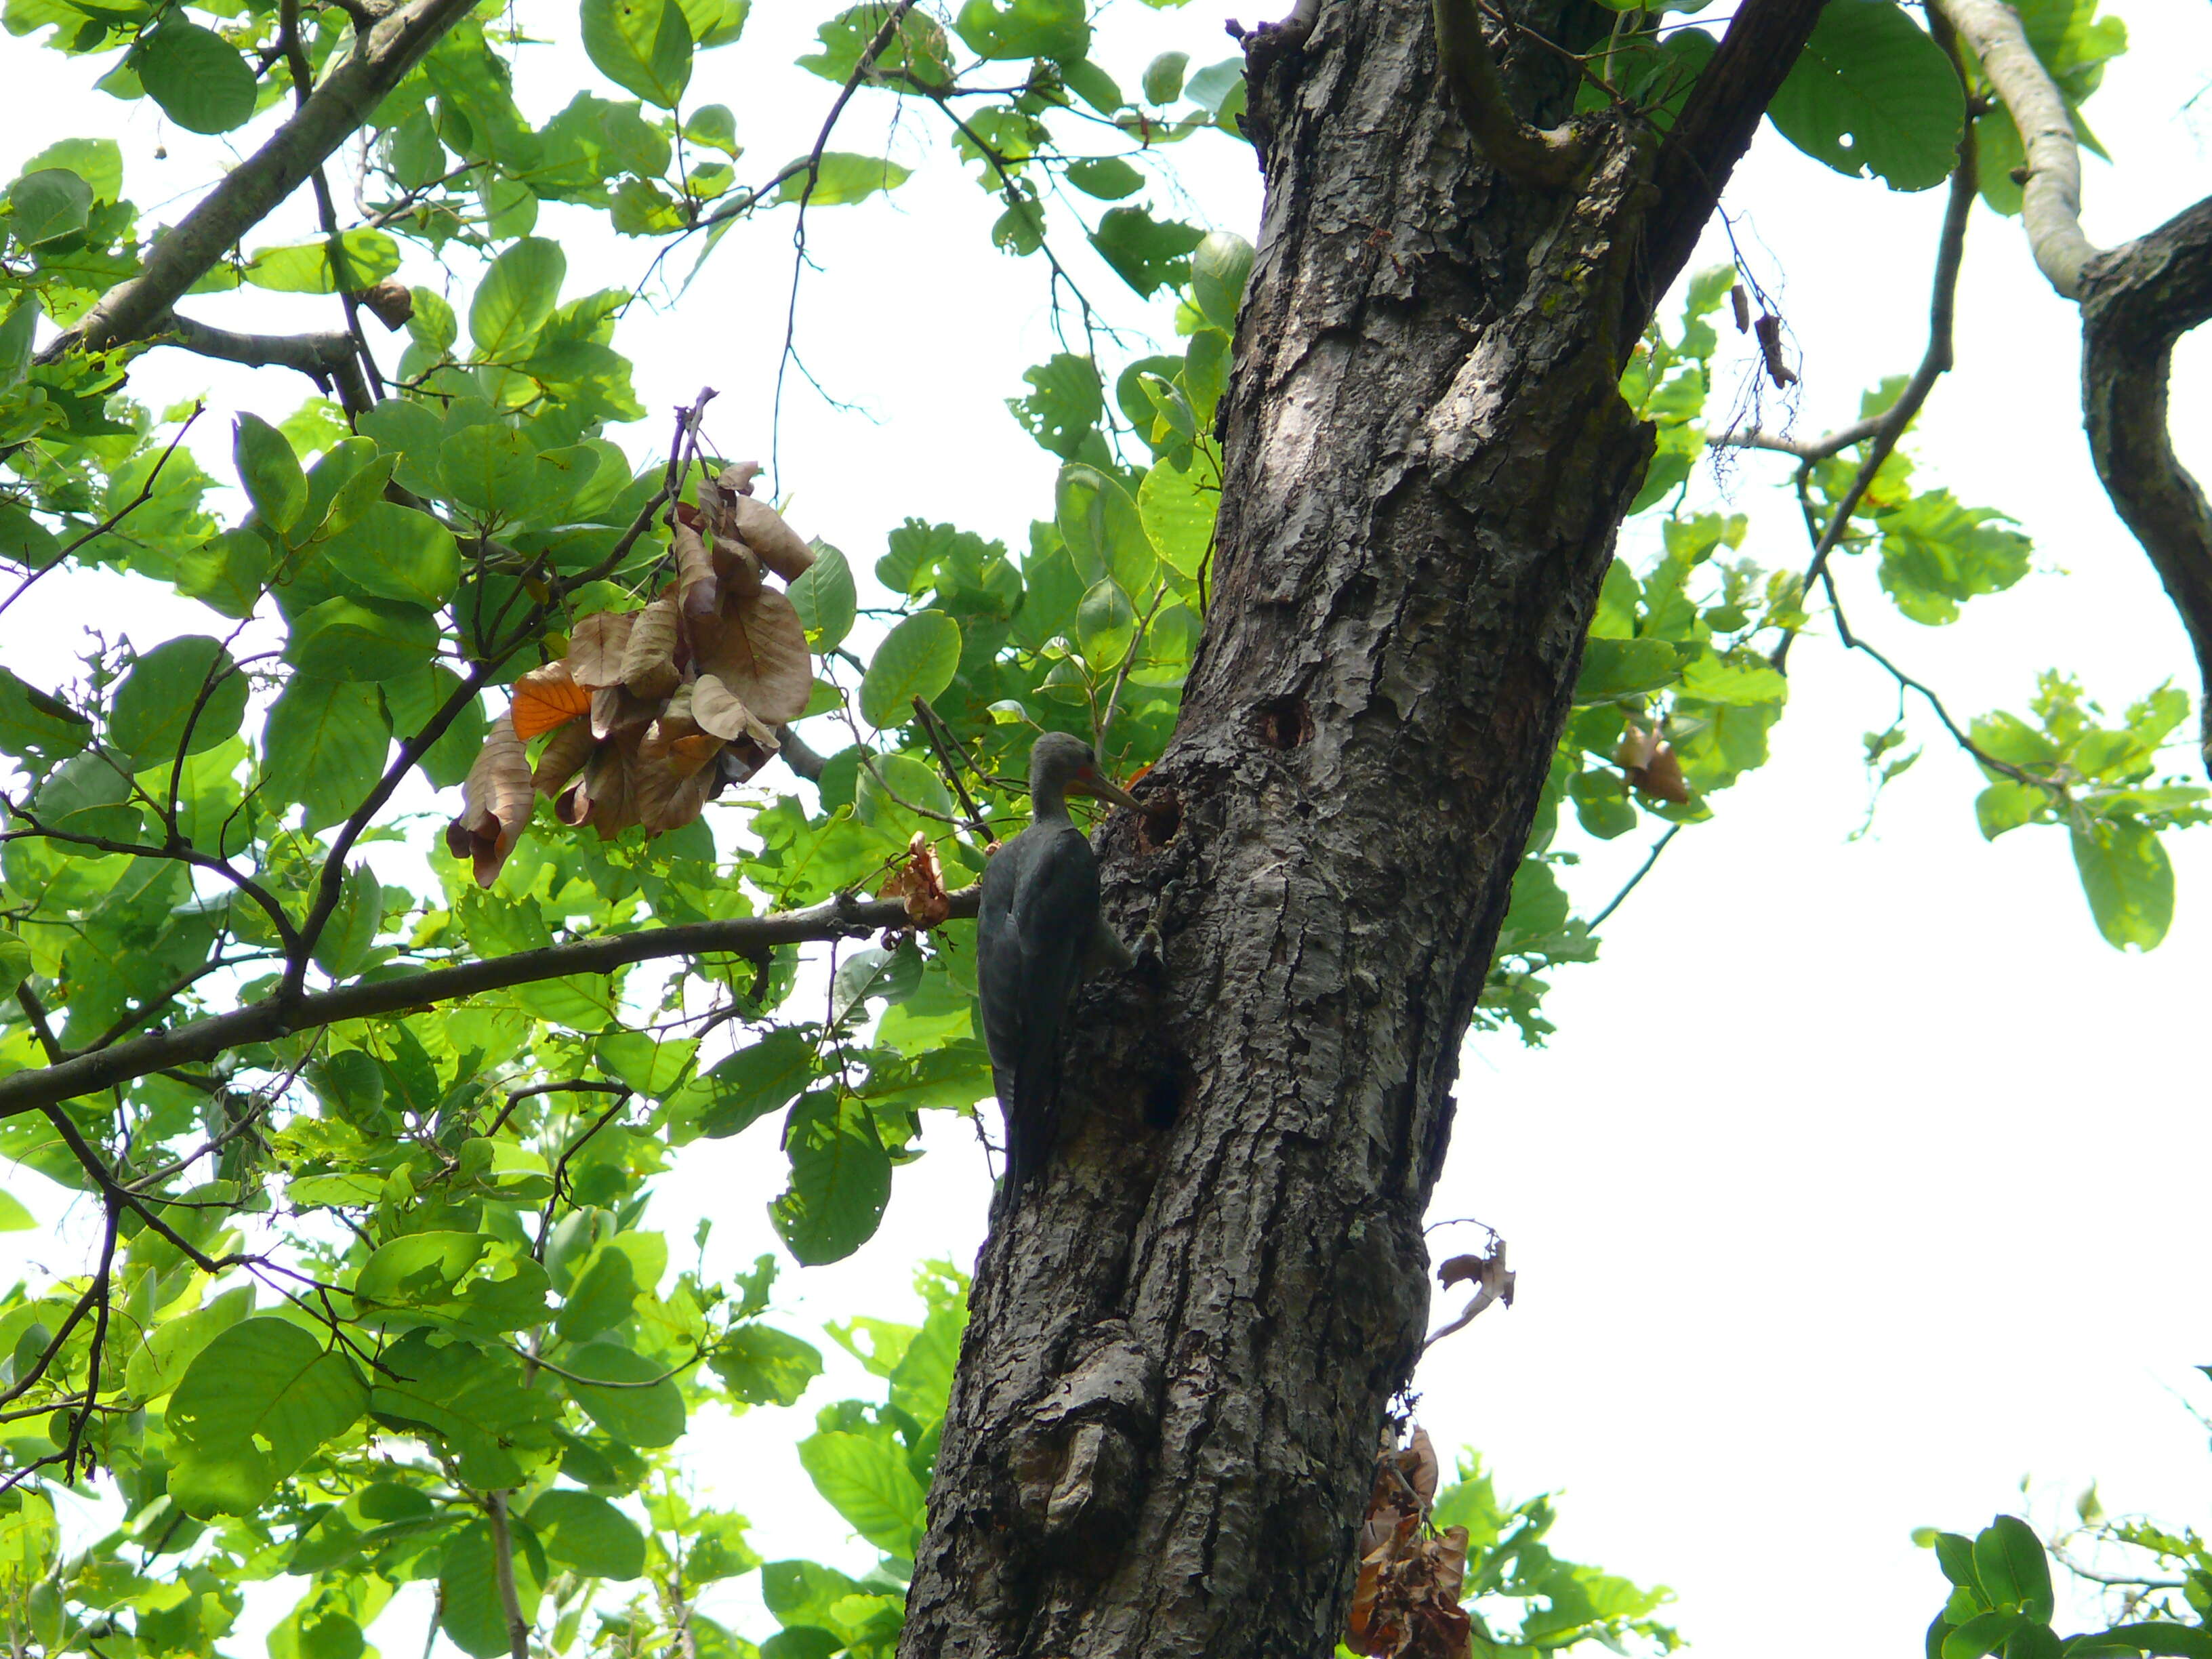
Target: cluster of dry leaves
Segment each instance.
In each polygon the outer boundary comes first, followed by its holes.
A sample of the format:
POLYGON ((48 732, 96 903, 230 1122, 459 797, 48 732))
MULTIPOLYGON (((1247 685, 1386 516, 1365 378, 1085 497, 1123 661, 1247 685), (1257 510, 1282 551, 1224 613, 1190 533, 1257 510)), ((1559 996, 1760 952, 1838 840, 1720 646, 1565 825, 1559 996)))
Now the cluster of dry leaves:
POLYGON ((1632 786, 1650 798, 1682 805, 1692 799, 1675 751, 1662 738, 1657 726, 1647 731, 1632 720, 1627 721, 1626 732, 1614 756, 1632 786))
POLYGON ((533 792, 550 797, 563 823, 592 826, 604 839, 636 823, 655 836, 691 823, 725 787, 750 779, 778 752, 777 727, 801 715, 811 695, 812 667, 803 625, 787 594, 765 582, 764 569, 789 582, 812 566, 814 553, 770 506, 750 496, 755 464, 738 463, 699 486, 697 507, 678 504, 670 547, 675 577, 642 611, 590 615, 577 621, 564 657, 523 675, 463 786, 462 810, 446 831, 450 852, 471 860, 478 884, 489 887, 533 814, 533 792), (545 736, 534 769, 525 744, 545 736))
POLYGON ((1387 1434, 1361 1535, 1359 1569, 1345 1644, 1357 1654, 1403 1659, 1468 1659, 1472 1653, 1472 1620, 1461 1605, 1469 1535, 1462 1525, 1433 1533, 1427 1523, 1440 1475, 1438 1459, 1425 1431, 1413 1425, 1407 1445, 1397 1447, 1395 1431, 1387 1434))
POLYGON ((910 839, 907 853, 878 894, 880 898, 902 900, 911 927, 925 932, 945 922, 951 915, 951 900, 936 848, 926 833, 917 830, 910 839))

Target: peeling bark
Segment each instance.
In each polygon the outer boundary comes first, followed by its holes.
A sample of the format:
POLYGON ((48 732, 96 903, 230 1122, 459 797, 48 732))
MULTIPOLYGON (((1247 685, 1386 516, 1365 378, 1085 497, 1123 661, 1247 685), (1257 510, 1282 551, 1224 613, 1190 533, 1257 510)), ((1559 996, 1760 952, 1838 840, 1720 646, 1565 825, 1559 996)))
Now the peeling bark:
MULTIPOLYGON (((1590 160, 1564 188, 1510 180, 1486 162, 1443 88, 1426 3, 1324 4, 1248 38, 1249 124, 1267 173, 1267 205, 1221 422, 1227 458, 1211 611, 1174 741, 1144 786, 1178 803, 1175 815, 1115 817, 1102 837, 1107 908, 1125 936, 1158 919, 1165 965, 1087 989, 1073 1023, 1060 1147, 982 1252, 901 1647, 906 1657, 1328 1655, 1344 1626, 1356 1534, 1389 1402, 1412 1374, 1427 1315, 1423 1212, 1449 1135, 1457 1060, 1564 718, 1599 586, 1653 441, 1618 396, 1619 369, 1757 118, 1817 15, 1820 0, 1749 0, 1713 67, 1744 110, 1691 100, 1698 149, 1686 155, 1622 115, 1578 118, 1590 160)), ((1571 66, 1522 34, 1489 41, 1518 120, 1557 128, 1571 108, 1571 66)), ((1516 18, 1571 48, 1611 19, 1564 0, 1523 0, 1516 18)))

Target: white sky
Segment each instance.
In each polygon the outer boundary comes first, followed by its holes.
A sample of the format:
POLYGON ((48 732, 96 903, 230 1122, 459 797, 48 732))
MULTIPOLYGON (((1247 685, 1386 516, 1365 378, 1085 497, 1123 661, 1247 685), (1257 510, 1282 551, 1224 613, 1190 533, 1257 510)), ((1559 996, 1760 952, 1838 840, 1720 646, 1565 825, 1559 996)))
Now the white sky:
MULTIPOLYGON (((1439 1348, 1420 1373, 1421 1414, 1441 1447, 1480 1446, 1515 1494, 1565 1487, 1561 1552, 1678 1591, 1672 1616, 1698 1650, 1729 1659, 1916 1651, 1941 1582, 1907 1532, 1925 1522, 1969 1530, 2023 1501, 2046 1524, 2094 1478, 2110 1507, 2201 1524, 2212 1482, 2200 1431, 2179 1400, 2211 1352, 2200 1176, 2212 1143, 2203 1108, 2201 990, 2212 967, 2212 854, 2202 836, 2172 842, 2183 893, 2173 933, 2154 955, 2121 957, 2096 937, 2057 830, 1981 843, 1970 810, 1978 778, 1915 707, 1913 733, 1929 747, 1863 840, 1860 733, 1887 724, 1895 700, 1875 665, 1806 641, 1772 765, 1718 800, 1719 818, 1682 836, 1607 931, 1601 963, 1556 975, 1550 1048, 1469 1042, 1455 1147, 1434 1213, 1482 1218, 1510 1239, 1522 1297, 1439 1348)), ((990 198, 939 166, 884 203, 814 215, 799 342, 814 374, 866 414, 837 412, 795 381, 786 395, 783 453, 793 524, 841 544, 866 571, 904 515, 947 519, 1018 544, 1048 505, 1052 463, 1003 412, 1022 369, 1053 350, 1042 268, 989 252, 990 198)), ((2093 477, 2078 427, 2075 315, 2035 277, 2016 226, 1977 209, 1961 290, 1958 372, 1936 392, 1915 444, 1924 478, 2014 515, 2038 543, 2038 575, 1936 631, 1887 615, 1867 569, 1843 573, 1856 621, 1962 714, 2025 704, 2038 669, 2063 664, 2114 709, 2171 675, 2195 690, 2180 629, 2093 477)), ((1940 191, 1904 198, 1808 162, 1767 133, 1729 191, 1741 239, 1804 351, 1802 434, 1854 416, 1861 388, 1918 360, 1940 191)), ((665 441, 666 410, 707 381, 722 389, 708 431, 727 453, 763 450, 790 261, 788 213, 732 234, 678 309, 624 325, 652 423, 622 435, 635 453, 665 441)), ((2118 166, 2089 161, 2087 227, 2107 244, 2143 231, 2210 191, 2211 15, 2180 0, 2126 5, 2136 40, 2090 112, 2118 166)), ((852 1261, 786 1278, 787 1324, 908 1310, 908 1266, 926 1255, 970 1261, 982 1232, 987 1178, 965 1127, 939 1122, 923 1162, 901 1171, 884 1231, 852 1261)), ((86 90, 92 76, 12 39, 0 59, 15 113, 0 132, 0 169, 63 136, 122 131, 129 192, 147 207, 204 185, 223 150, 86 90)), ((787 1449, 813 1406, 866 1386, 841 1364, 799 1413, 760 1413, 696 1436, 702 1482, 757 1521, 757 1547, 866 1564, 787 1449)), ((691 95, 738 109, 746 179, 807 149, 833 89, 787 65, 810 43, 817 9, 761 6, 742 46, 702 58, 691 95)), ((672 1239, 711 1212, 724 1266, 772 1246, 762 1206, 782 1182, 772 1138, 695 1145, 660 1190, 672 1239)), ((80 623, 161 632, 177 613, 120 581, 52 581, 9 616, 0 652, 33 681, 63 680, 80 623)), ((279 417, 305 390, 161 352, 137 375, 148 403, 210 390, 207 462, 220 475, 234 408, 279 417)), ((1119 0, 1104 22, 1105 61, 1131 88, 1152 51, 1188 50, 1194 68, 1230 55, 1218 0, 1162 15, 1119 0)), ((1200 211, 1249 234, 1257 222, 1257 175, 1237 146, 1206 137, 1177 156, 1200 211)), ((649 256, 590 216, 547 210, 570 259, 569 294, 635 281, 649 256)), ((1765 563, 1802 563, 1789 497, 1747 464, 1732 485, 1765 563)), ((2212 353, 2184 344, 2172 409, 2183 457, 2212 466, 2212 353)), ((193 315, 264 329, 329 325, 313 303, 256 295, 190 302, 193 315)), ((879 96, 856 103, 839 145, 865 149, 901 116, 896 154, 924 160, 921 116, 879 96)), ((577 82, 616 97, 573 57, 542 52, 525 73, 525 106, 543 118, 577 82)), ((1070 263, 1110 315, 1168 335, 1078 244, 1070 263)), ((1641 836, 1578 872, 1587 911, 1641 856, 1641 836)), ((386 1652, 411 1651, 421 1629, 400 1607, 375 1632, 386 1652)))

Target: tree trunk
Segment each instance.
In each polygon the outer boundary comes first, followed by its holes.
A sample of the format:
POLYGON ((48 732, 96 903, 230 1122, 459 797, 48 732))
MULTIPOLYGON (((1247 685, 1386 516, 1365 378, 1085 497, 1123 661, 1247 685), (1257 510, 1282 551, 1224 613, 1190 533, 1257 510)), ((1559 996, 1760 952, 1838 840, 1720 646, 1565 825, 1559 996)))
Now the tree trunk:
MULTIPOLYGON (((1250 125, 1267 175, 1267 204, 1223 419, 1227 466, 1206 633, 1172 744, 1144 787, 1179 802, 1179 818, 1119 814, 1103 839, 1109 912, 1128 938, 1158 917, 1166 963, 1087 990, 1067 1051, 1063 1136, 1043 1179, 997 1224, 980 1261, 901 1650, 906 1658, 1328 1656, 1343 1628, 1356 1538, 1389 1403, 1412 1374, 1429 1305, 1422 1216, 1449 1139, 1457 1060, 1560 730, 1614 533, 1652 448, 1617 392, 1620 368, 1686 246, 1660 143, 1631 120, 1604 118, 1589 170, 1556 193, 1512 184, 1485 163, 1437 79, 1430 9, 1410 0, 1360 0, 1249 39, 1250 125)), ((1517 108, 1542 126, 1565 117, 1572 67, 1533 42, 1499 54, 1517 108)), ((1518 18, 1572 48, 1609 18, 1560 0, 1522 0, 1518 18)), ((1739 119, 1692 169, 1699 220, 1752 128, 1739 119)), ((1753 106, 1751 123, 1810 26, 1814 0, 1753 106)))

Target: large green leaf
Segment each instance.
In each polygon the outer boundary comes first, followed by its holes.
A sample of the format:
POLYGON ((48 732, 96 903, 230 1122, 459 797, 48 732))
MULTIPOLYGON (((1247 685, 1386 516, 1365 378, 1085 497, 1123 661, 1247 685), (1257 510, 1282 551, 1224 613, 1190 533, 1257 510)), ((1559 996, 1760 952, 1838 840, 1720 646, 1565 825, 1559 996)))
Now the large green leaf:
POLYGON ((570 1375, 567 1389, 600 1428, 628 1445, 647 1449, 672 1444, 683 1435, 686 1419, 683 1396, 675 1381, 665 1375, 667 1368, 617 1344, 599 1340, 565 1352, 557 1363, 570 1375))
POLYGON ((818 1064, 813 1042, 795 1027, 778 1026, 725 1059, 681 1091, 670 1105, 677 1114, 696 1116, 700 1133, 712 1139, 736 1134, 758 1119, 790 1103, 813 1078, 818 1064))
MULTIPOLYGON (((459 677, 441 665, 434 664, 422 672, 382 682, 379 687, 391 719, 393 735, 404 740, 415 737, 461 687, 459 677)), ((462 782, 480 751, 489 726, 480 696, 469 697, 441 738, 425 752, 418 764, 434 787, 449 788, 462 782)))
POLYGON ((389 234, 376 229, 357 228, 343 231, 334 245, 327 240, 258 249, 247 263, 243 274, 247 283, 271 291, 307 294, 330 294, 368 287, 397 272, 401 263, 398 245, 389 234))
POLYGON ((925 1493, 902 1448, 888 1431, 860 1433, 830 1431, 819 1432, 799 1443, 799 1459, 817 1488, 864 1540, 892 1556, 912 1558, 924 1522, 925 1493))
POLYGON ((773 1204, 770 1213, 778 1232, 798 1261, 810 1266, 840 1260, 854 1252, 875 1232, 889 1200, 891 1177, 890 1160, 869 1109, 859 1097, 830 1087, 804 1096, 793 1109, 787 1125, 786 1146, 791 1164, 791 1186, 773 1204))
POLYGON ((1955 70, 1934 40, 1890 0, 1843 0, 1826 7, 1805 48, 1769 106, 1768 116, 1786 138, 1804 151, 1847 175, 1879 177, 1898 190, 1919 191, 1942 183, 1954 168, 1964 115, 1964 94, 1955 70))
MULTIPOLYGON (((507 1620, 499 1586, 495 1547, 489 1522, 478 1520, 458 1533, 446 1548, 438 1582, 439 1624, 448 1638, 472 1659, 496 1659, 511 1652, 507 1620)), ((524 1620, 534 1620, 542 1594, 544 1562, 532 1560, 538 1551, 526 1529, 510 1520, 512 1574, 524 1620)))
POLYGON ((180 12, 142 38, 130 61, 145 92, 177 125, 196 133, 217 134, 231 131, 252 118, 257 102, 256 75, 237 50, 207 28, 180 21, 180 12))
POLYGON ((819 653, 833 650, 847 635, 857 615, 857 591, 849 563, 839 548, 818 541, 813 544, 817 562, 788 586, 787 594, 805 630, 810 647, 819 653))
POLYGON ((1062 468, 1055 490, 1056 522, 1064 542, 1087 585, 1110 576, 1131 597, 1144 595, 1152 587, 1158 558, 1137 504, 1119 482, 1093 467, 1078 465, 1062 468))
POLYGON ((520 1360, 507 1351, 457 1340, 441 1346, 427 1331, 416 1331, 385 1351, 371 1390, 370 1409, 380 1418, 420 1429, 453 1459, 463 1480, 482 1490, 520 1486, 555 1444, 550 1425, 560 1417, 561 1403, 543 1375, 533 1386, 525 1386, 520 1360))
POLYGON ((2174 900, 2174 878, 2172 866, 2156 834, 2142 823, 2129 819, 2095 819, 2071 830, 2071 843, 2079 877, 2100 933, 2115 948, 2153 949, 2163 939, 2172 922, 2174 900))
POLYGON ((319 544, 319 552, 345 580, 371 596, 428 608, 439 607, 450 599, 460 576, 459 547, 451 532, 428 514, 385 501, 374 501, 343 529, 319 544))
MULTIPOLYGON (((555 312, 566 270, 566 258, 558 242, 532 236, 518 241, 500 253, 479 284, 470 308, 469 330, 479 361, 513 362, 523 356, 555 312)), ((673 11, 673 0, 663 1, 673 11)))
POLYGON ((185 1510, 196 1515, 252 1513, 317 1449, 353 1425, 368 1403, 368 1394, 352 1363, 297 1325, 275 1317, 254 1317, 223 1330, 193 1360, 171 1398, 166 1421, 182 1455, 171 1479, 171 1493, 185 1510))
POLYGON ((382 599, 356 599, 338 596, 311 607, 294 618, 284 657, 300 671, 300 678, 365 682, 387 681, 421 672, 437 649, 438 632, 435 619, 422 606, 382 599))
POLYGON ((1148 296, 1162 288, 1180 284, 1190 276, 1190 255, 1206 234, 1198 227, 1178 221, 1156 222, 1145 207, 1123 207, 1109 210, 1089 240, 1098 253, 1138 294, 1148 296))
POLYGON ((859 202, 877 192, 894 190, 909 176, 912 170, 885 158, 844 152, 824 152, 811 169, 804 169, 782 182, 775 198, 779 204, 804 202, 810 206, 842 205, 859 202))
POLYGON ((635 1579, 643 1574, 646 1559, 645 1539, 637 1524, 603 1498, 568 1489, 545 1492, 530 1507, 525 1520, 540 1540, 550 1563, 586 1577, 621 1580, 635 1579))
POLYGON ((526 437, 514 428, 493 422, 466 427, 446 438, 440 447, 439 465, 449 495, 458 503, 486 519, 513 522, 531 516, 542 500, 539 458, 526 437))
POLYGON ((290 443, 281 431, 249 412, 238 416, 234 427, 234 459, 240 481, 257 513, 269 527, 281 535, 298 522, 308 501, 307 479, 290 443))
POLYGON ((27 247, 60 239, 86 228, 94 198, 91 186, 73 170, 49 167, 27 172, 13 181, 7 192, 10 211, 5 227, 19 244, 27 247))
POLYGON ((811 1343, 774 1328, 750 1322, 734 1329, 713 1353, 709 1364, 737 1399, 747 1404, 794 1405, 823 1368, 820 1353, 811 1343))
POLYGON ((117 692, 110 724, 110 739, 142 769, 173 761, 182 744, 185 753, 201 754, 234 735, 241 726, 247 701, 247 684, 221 641, 204 635, 184 635, 164 642, 135 662, 117 692))
POLYGON ((357 807, 381 777, 391 733, 374 685, 301 676, 290 682, 270 708, 264 729, 262 771, 264 800, 296 800, 305 807, 305 826, 311 830, 343 821, 357 807))
POLYGON ((675 109, 688 83, 692 66, 693 41, 690 27, 678 0, 583 0, 582 35, 585 50, 596 67, 618 85, 662 108, 675 109))
POLYGON ((1082 61, 1088 51, 1091 35, 1082 0, 1013 0, 1003 7, 990 0, 965 0, 954 26, 963 42, 981 58, 1006 61, 1044 58, 1065 64, 1082 61))
POLYGON ((874 653, 858 693, 860 712, 871 725, 881 729, 897 726, 913 719, 913 697, 934 698, 950 684, 958 668, 963 640, 958 623, 942 611, 925 610, 904 619, 885 637, 874 653))
POLYGON ((2026 1523, 2014 1516, 2000 1516, 1977 1536, 1974 1546, 1975 1571, 1984 1590, 1995 1602, 2016 1604, 2029 1619, 2040 1622, 2049 1621, 2055 1610, 2055 1599, 2046 1553, 2041 1541, 2026 1523))
POLYGON ((1923 493, 1876 520, 1881 532, 1880 581, 1903 613, 1914 621, 1935 626, 1954 621, 1966 599, 2008 589, 2027 574, 2033 547, 2027 536, 2000 526, 2012 522, 1994 510, 1963 508, 1946 489, 1923 493))
POLYGON ((1139 487, 1137 505, 1143 528, 1159 556, 1182 576, 1194 578, 1211 548, 1220 492, 1202 476, 1196 460, 1180 469, 1165 460, 1153 465, 1139 487))

